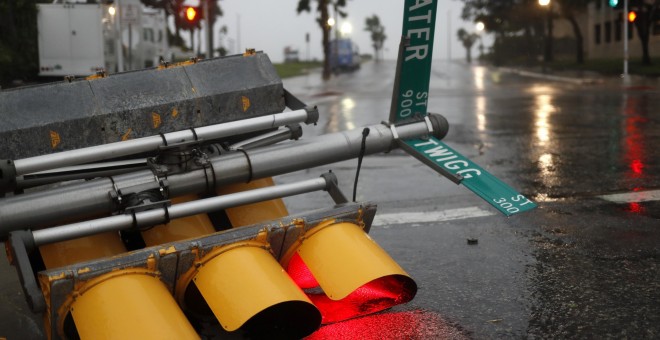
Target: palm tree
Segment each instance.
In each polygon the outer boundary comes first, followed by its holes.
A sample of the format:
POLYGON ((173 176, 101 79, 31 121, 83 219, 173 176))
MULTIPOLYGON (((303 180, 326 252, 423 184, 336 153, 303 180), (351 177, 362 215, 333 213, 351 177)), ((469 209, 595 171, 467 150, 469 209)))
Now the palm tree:
MULTIPOLYGON (((328 6, 333 5, 335 12, 344 18, 347 14, 339 9, 346 6, 346 0, 335 0, 334 2, 330 0, 316 0, 317 4, 317 11, 320 13, 316 20, 323 33, 322 36, 322 44, 324 53, 323 72, 322 76, 324 80, 328 80, 331 74, 330 65, 330 33, 331 27, 328 23, 328 19, 330 18, 328 6)), ((304 11, 311 12, 311 0, 299 0, 297 8, 297 12, 298 14, 304 11)))
POLYGON ((468 63, 471 63, 472 58, 471 57, 471 49, 475 42, 479 39, 479 35, 475 33, 468 33, 465 29, 461 28, 457 32, 458 39, 461 41, 466 50, 466 59, 468 63))
POLYGON ((378 61, 379 59, 379 51, 382 50, 384 42, 387 37, 384 32, 384 26, 381 25, 380 20, 378 16, 374 14, 372 17, 367 17, 365 23, 365 31, 371 32, 372 45, 374 49, 375 60, 378 61))

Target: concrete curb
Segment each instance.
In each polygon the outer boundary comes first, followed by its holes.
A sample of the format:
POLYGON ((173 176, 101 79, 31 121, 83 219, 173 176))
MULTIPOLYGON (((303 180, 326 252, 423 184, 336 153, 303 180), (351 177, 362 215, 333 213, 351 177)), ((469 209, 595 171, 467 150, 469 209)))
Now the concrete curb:
POLYGON ((503 72, 511 73, 523 76, 562 82, 570 83, 578 85, 588 85, 604 83, 602 79, 590 78, 574 78, 561 76, 557 76, 543 73, 534 72, 511 68, 505 67, 498 67, 497 69, 503 72))

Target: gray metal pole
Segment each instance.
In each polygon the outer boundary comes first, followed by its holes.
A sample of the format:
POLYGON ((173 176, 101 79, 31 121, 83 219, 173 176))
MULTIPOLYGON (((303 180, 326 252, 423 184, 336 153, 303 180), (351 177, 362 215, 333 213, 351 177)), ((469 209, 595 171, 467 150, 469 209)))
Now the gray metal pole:
MULTIPOLYGON (((167 176, 169 197, 175 197, 187 194, 208 192, 212 184, 218 186, 249 181, 254 179, 272 176, 355 158, 360 154, 363 128, 354 130, 319 136, 314 138, 252 149, 241 152, 233 152, 210 158, 212 174, 209 169, 201 169, 167 176)), ((113 213, 117 208, 115 201, 110 195, 115 189, 147 184, 158 184, 159 178, 148 169, 127 174, 67 185, 42 191, 7 197, 0 200, 0 239, 13 230, 48 227, 66 221, 113 213)), ((365 155, 389 151, 396 147, 396 138, 392 128, 382 124, 369 126, 370 133, 366 139, 365 155)), ((419 138, 429 134, 430 129, 425 120, 395 127, 396 133, 400 139, 419 138)), ((446 127, 443 131, 434 125, 433 135, 441 139, 447 134, 446 127)), ((432 120, 437 121, 446 121, 442 116, 434 115, 432 120)))
POLYGON ((134 215, 128 214, 113 216, 34 231, 32 233, 36 246, 73 239, 105 232, 122 230, 135 227, 140 228, 166 223, 168 218, 175 219, 205 213, 242 205, 326 189, 331 185, 326 178, 322 177, 316 179, 262 188, 187 202, 174 205, 168 208, 159 208, 135 213, 134 215))
POLYGON ((213 0, 202 0, 203 6, 204 15, 205 23, 205 30, 206 30, 205 34, 207 51, 206 52, 206 58, 209 59, 213 57, 212 44, 211 37, 212 33, 211 28, 212 30, 211 23, 211 16, 209 2, 213 0))
POLYGON ((197 138, 208 141, 235 135, 263 130, 303 122, 307 124, 314 123, 318 120, 318 112, 302 109, 299 110, 275 114, 208 126, 192 129, 168 133, 161 137, 159 135, 112 143, 74 150, 32 157, 14 161, 17 175, 21 175, 68 166, 94 162, 142 153, 157 151, 159 147, 178 143, 193 141, 197 138))
POLYGON ((623 24, 623 52, 624 56, 623 67, 623 79, 626 84, 629 82, 628 65, 629 58, 628 35, 628 25, 629 25, 627 16, 628 14, 629 3, 628 0, 624 0, 623 24))
POLYGON ((123 50, 122 41, 121 27, 120 18, 122 14, 121 4, 121 0, 115 0, 115 33, 116 34, 115 39, 115 50, 117 66, 117 72, 123 72, 124 70, 123 50))

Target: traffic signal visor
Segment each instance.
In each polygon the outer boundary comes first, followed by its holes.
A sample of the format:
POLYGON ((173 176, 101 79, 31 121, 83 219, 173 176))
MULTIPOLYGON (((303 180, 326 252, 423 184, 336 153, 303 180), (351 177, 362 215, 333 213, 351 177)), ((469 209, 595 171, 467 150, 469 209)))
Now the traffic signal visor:
POLYGON ((318 328, 321 322, 321 314, 304 293, 290 278, 270 252, 266 243, 255 241, 245 241, 221 247, 208 254, 198 262, 192 276, 192 284, 187 285, 198 289, 211 310, 226 331, 244 330, 250 336, 259 338, 266 336, 289 338, 301 338, 310 334, 318 328))
POLYGON ((288 273, 299 286, 304 289, 311 300, 319 309, 323 317, 322 323, 327 324, 377 312, 411 300, 416 295, 417 285, 402 268, 355 223, 337 223, 330 221, 311 230, 298 241, 298 245, 294 245, 283 259, 288 273))
POLYGON ((198 339, 199 337, 182 312, 166 287, 152 271, 140 269, 126 269, 112 272, 100 277, 93 279, 72 295, 74 300, 70 308, 80 339, 162 339, 166 338, 177 339, 198 339))

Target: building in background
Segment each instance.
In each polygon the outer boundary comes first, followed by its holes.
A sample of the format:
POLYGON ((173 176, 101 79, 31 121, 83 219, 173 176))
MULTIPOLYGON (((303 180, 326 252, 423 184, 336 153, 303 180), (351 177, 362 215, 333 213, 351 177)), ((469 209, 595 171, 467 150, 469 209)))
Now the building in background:
MULTIPOLYGON (((582 23, 585 28, 584 32, 586 55, 588 59, 614 59, 623 57, 623 22, 624 18, 623 11, 611 8, 608 4, 608 0, 599 0, 589 4, 587 13, 582 23)), ((641 58, 642 54, 642 46, 637 31, 637 27, 632 23, 628 23, 629 54, 631 58, 641 58)), ((660 20, 654 23, 651 27, 649 42, 649 48, 651 56, 660 56, 660 20)))

